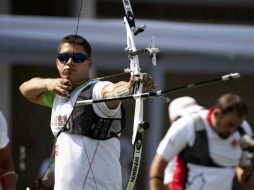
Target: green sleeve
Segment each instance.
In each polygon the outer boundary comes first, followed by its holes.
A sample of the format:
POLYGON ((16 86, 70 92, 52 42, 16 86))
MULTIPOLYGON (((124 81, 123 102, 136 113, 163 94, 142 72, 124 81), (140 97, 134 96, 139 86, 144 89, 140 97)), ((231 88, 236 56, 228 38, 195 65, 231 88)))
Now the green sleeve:
POLYGON ((47 106, 51 108, 52 108, 54 100, 56 95, 54 93, 46 91, 47 92, 43 92, 42 97, 43 103, 47 106))

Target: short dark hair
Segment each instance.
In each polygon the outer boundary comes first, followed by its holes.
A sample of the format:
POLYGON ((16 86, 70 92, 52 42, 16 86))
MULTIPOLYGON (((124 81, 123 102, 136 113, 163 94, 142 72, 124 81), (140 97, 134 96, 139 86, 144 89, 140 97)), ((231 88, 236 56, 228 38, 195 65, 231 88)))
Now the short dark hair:
POLYGON ((86 52, 88 57, 90 58, 91 56, 91 47, 89 43, 86 39, 81 36, 74 34, 70 34, 72 35, 68 35, 61 39, 61 40, 58 47, 58 51, 59 53, 62 44, 65 43, 69 43, 75 45, 73 46, 77 45, 82 46, 86 52))
POLYGON ((247 112, 247 107, 243 100, 242 100, 240 96, 236 95, 237 94, 227 93, 229 94, 225 94, 220 97, 215 105, 215 109, 216 108, 220 109, 222 114, 225 114, 231 112, 235 112, 240 116, 246 116, 248 111, 247 112))

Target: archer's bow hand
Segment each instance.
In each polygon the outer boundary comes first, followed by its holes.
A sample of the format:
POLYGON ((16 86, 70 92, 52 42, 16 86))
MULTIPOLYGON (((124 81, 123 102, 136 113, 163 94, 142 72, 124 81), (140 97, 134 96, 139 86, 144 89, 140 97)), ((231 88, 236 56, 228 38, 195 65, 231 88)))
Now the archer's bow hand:
POLYGON ((156 85, 153 79, 149 74, 145 73, 144 74, 142 78, 137 76, 133 76, 131 77, 129 82, 130 84, 130 88, 134 87, 135 84, 139 83, 139 82, 143 84, 143 91, 146 91, 154 89, 157 87, 157 83, 156 85))

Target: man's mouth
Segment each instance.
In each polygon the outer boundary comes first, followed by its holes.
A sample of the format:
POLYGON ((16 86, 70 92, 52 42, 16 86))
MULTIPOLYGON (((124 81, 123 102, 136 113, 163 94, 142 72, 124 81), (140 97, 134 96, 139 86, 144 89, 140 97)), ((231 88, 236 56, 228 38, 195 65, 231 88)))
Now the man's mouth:
POLYGON ((64 69, 63 73, 66 74, 71 74, 69 73, 74 72, 74 70, 70 68, 65 68, 67 69, 64 69))

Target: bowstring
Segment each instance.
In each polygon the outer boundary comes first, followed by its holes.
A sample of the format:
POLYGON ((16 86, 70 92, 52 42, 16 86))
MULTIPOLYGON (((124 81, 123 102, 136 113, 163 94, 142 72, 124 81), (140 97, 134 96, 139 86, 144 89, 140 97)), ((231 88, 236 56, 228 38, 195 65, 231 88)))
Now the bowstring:
POLYGON ((78 19, 76 29, 75 35, 76 33, 76 36, 79 28, 79 25, 81 14, 83 4, 83 0, 81 0, 80 5, 78 19))
MULTIPOLYGON (((99 143, 99 139, 96 145, 95 151, 94 152, 92 156, 92 159, 90 160, 88 153, 83 137, 81 136, 82 141, 84 149, 85 149, 86 156, 89 164, 89 167, 85 176, 85 178, 83 184, 82 189, 84 189, 87 178, 87 176, 88 176, 90 169, 92 174, 93 180, 94 182, 97 190, 98 190, 97 184, 95 178, 94 173, 92 167, 92 162, 94 161, 95 155, 97 151, 99 143)), ((83 0, 80 0, 80 5, 78 17, 76 29, 75 34, 76 36, 78 33, 78 32, 80 20, 83 4, 83 0)), ((73 54, 74 52, 76 43, 75 42, 74 40, 73 49, 73 54)), ((69 73, 68 79, 69 79, 70 75, 69 73)), ((71 103, 73 104, 72 100, 71 98, 71 103)), ((78 125, 79 125, 77 121, 76 121, 78 125)), ((73 61, 72 59, 71 61, 73 61)))
POLYGON ((95 185, 97 190, 98 190, 97 184, 95 178, 94 173, 92 169, 92 164, 95 158, 95 155, 97 152, 100 140, 99 142, 99 140, 97 141, 95 150, 92 157, 91 162, 89 159, 87 149, 86 149, 84 140, 82 136, 81 137, 83 142, 84 148, 85 146, 85 150, 87 157, 87 158, 89 162, 89 167, 87 171, 87 174, 86 174, 82 188, 83 189, 84 189, 86 181, 88 177, 89 172, 91 169, 91 171, 95 185))

